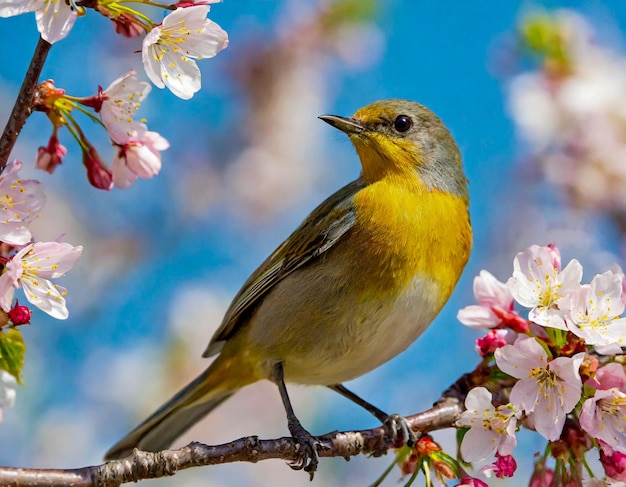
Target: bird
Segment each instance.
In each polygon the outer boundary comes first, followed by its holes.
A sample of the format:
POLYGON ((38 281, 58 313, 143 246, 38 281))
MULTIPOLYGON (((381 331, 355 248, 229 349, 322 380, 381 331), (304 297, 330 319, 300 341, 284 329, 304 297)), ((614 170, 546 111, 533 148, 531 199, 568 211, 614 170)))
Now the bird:
POLYGON ((346 134, 355 148, 361 164, 360 176, 324 200, 278 248, 252 273, 232 301, 202 357, 215 357, 208 368, 104 454, 107 460, 124 458, 136 448, 153 452, 168 448, 177 438, 241 388, 262 379, 276 383, 287 415, 287 427, 298 445, 299 458, 290 466, 313 473, 318 467, 318 442, 302 425, 293 410, 285 383, 326 386, 361 405, 407 441, 416 438, 401 416, 387 414, 347 389, 343 383, 373 370, 405 350, 431 324, 449 298, 469 258, 472 245, 468 183, 464 173, 461 154, 448 128, 432 111, 417 102, 399 99, 384 99, 360 108, 353 116, 321 115, 320 119, 346 134))

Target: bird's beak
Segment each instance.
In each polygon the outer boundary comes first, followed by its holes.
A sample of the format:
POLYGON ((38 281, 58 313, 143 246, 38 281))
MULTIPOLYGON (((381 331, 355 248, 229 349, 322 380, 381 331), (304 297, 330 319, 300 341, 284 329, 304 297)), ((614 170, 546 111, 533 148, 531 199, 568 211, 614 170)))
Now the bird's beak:
POLYGON ((326 122, 332 126, 338 129, 347 134, 355 134, 360 133, 365 129, 359 120, 354 118, 350 118, 334 115, 322 115, 317 117, 326 122))

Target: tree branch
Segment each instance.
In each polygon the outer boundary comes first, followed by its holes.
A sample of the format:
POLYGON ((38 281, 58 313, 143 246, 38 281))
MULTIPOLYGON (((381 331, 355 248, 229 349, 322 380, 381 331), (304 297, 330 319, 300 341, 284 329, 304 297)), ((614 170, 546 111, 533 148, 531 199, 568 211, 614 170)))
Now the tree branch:
MULTIPOLYGON (((180 449, 155 452, 146 452, 135 449, 128 457, 103 464, 75 469, 31 469, 0 467, 0 485, 10 487, 57 487, 61 486, 84 487, 117 487, 125 483, 176 475, 177 471, 195 467, 236 462, 256 462, 269 459, 281 459, 290 462, 298 460, 297 443, 290 437, 262 441, 256 436, 248 436, 223 445, 211 446, 194 442, 180 449)), ((464 409, 463 402, 469 390, 477 385, 489 382, 489 368, 482 363, 472 372, 464 375, 448 388, 431 409, 406 418, 412 430, 423 433, 456 426, 455 422, 464 409)), ((320 457, 342 457, 346 459, 361 454, 379 456, 387 453, 390 447, 385 438, 385 430, 383 426, 373 429, 345 432, 333 432, 316 438, 323 446, 318 453, 320 457)))
POLYGON ((51 46, 52 45, 40 37, 15 103, 0 140, 0 173, 2 173, 8 162, 9 157, 19 134, 23 127, 27 118, 31 112, 31 105, 35 87, 37 86, 43 66, 51 46))
MULTIPOLYGON (((259 461, 270 459, 297 460, 297 445, 293 438, 287 437, 270 440, 262 440, 255 436, 242 438, 226 444, 211 446, 195 442, 176 450, 165 450, 158 452, 148 452, 137 450, 127 457, 100 465, 68 470, 42 469, 29 469, 0 467, 0 485, 10 487, 56 487, 61 486, 86 487, 90 486, 105 487, 117 487, 125 483, 174 475, 177 471, 195 467, 243 461, 255 463, 259 461)), ((347 459, 360 454, 370 454, 377 456, 387 453, 389 446, 385 439, 385 431, 383 427, 373 429, 349 432, 334 432, 318 437, 323 447, 319 452, 319 457, 343 457, 347 459)), ((455 397, 443 398, 431 409, 406 418, 414 431, 426 432, 453 426, 463 409, 462 403, 455 397)))

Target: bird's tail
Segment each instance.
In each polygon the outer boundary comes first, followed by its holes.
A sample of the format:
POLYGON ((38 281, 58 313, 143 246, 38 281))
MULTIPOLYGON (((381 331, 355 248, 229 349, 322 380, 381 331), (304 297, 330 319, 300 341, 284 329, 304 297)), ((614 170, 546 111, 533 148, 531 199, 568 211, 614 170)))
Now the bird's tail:
POLYGON ((110 460, 122 458, 132 453, 134 448, 149 451, 157 451, 168 448, 175 440, 220 404, 236 392, 244 383, 233 385, 219 379, 225 367, 219 367, 223 364, 218 358, 208 369, 180 391, 143 422, 107 451, 105 455, 105 460, 110 460))

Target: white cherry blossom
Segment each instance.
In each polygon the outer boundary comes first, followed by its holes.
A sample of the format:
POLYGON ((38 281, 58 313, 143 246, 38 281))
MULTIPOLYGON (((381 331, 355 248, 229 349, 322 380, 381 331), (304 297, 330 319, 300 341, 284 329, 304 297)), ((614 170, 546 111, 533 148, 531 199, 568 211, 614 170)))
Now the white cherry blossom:
POLYGON ((152 88, 150 84, 144 81, 140 81, 135 70, 132 70, 114 81, 101 93, 102 103, 99 111, 103 123, 112 141, 119 144, 124 144, 131 137, 136 137, 140 131, 145 130, 145 125, 134 120, 135 113, 152 88))
POLYGON ((55 318, 60 319, 66 319, 69 315, 64 296, 66 292, 64 288, 52 284, 49 279, 54 279, 62 276, 74 266, 82 254, 82 246, 73 246, 67 243, 59 242, 41 242, 27 245, 11 258, 5 265, 3 272, 0 276, 0 307, 7 312, 11 309, 15 289, 22 287, 29 302, 55 318))
POLYGON ((568 292, 578 290, 582 276, 582 266, 577 260, 573 260, 561 271, 560 266, 560 258, 556 259, 554 248, 533 245, 523 252, 518 253, 514 260, 514 272, 507 284, 516 301, 523 306, 530 308, 529 319, 537 324, 566 330, 566 325, 559 304, 568 292))
POLYGON ((77 17, 77 11, 73 1, 57 0, 0 0, 0 17, 10 17, 24 13, 35 11, 38 30, 43 39, 52 44, 66 37, 73 25, 77 17))
POLYGON ((30 241, 32 236, 26 225, 39 215, 37 214, 45 204, 45 195, 41 183, 35 180, 19 179, 19 172, 23 166, 21 162, 15 161, 7 166, 0 176, 0 241, 14 245, 24 245, 30 241))
POLYGON ((567 413, 571 412, 581 398, 582 384, 579 369, 585 355, 584 351, 571 357, 558 357, 549 361, 546 351, 535 338, 522 336, 512 345, 507 345, 496 350, 494 354, 497 365, 501 370, 515 378, 519 379, 513 387, 510 396, 511 403, 528 414, 532 413, 536 430, 550 441, 558 439, 561 434, 567 413))
POLYGON ((153 28, 147 35, 143 42, 142 56, 144 67, 149 78, 157 87, 162 88, 166 86, 177 96, 183 99, 189 99, 200 89, 201 77, 200 71, 194 59, 212 58, 228 45, 228 37, 226 32, 216 23, 206 18, 210 9, 209 5, 198 5, 185 8, 179 8, 164 18, 162 24, 153 28))
POLYGON ((497 407, 493 407, 491 394, 485 387, 477 387, 469 391, 465 401, 465 410, 457 422, 457 426, 465 426, 470 428, 464 436, 461 446, 461 455, 466 462, 480 462, 497 453, 501 455, 510 455, 516 445, 515 429, 521 412, 510 404, 497 407))

